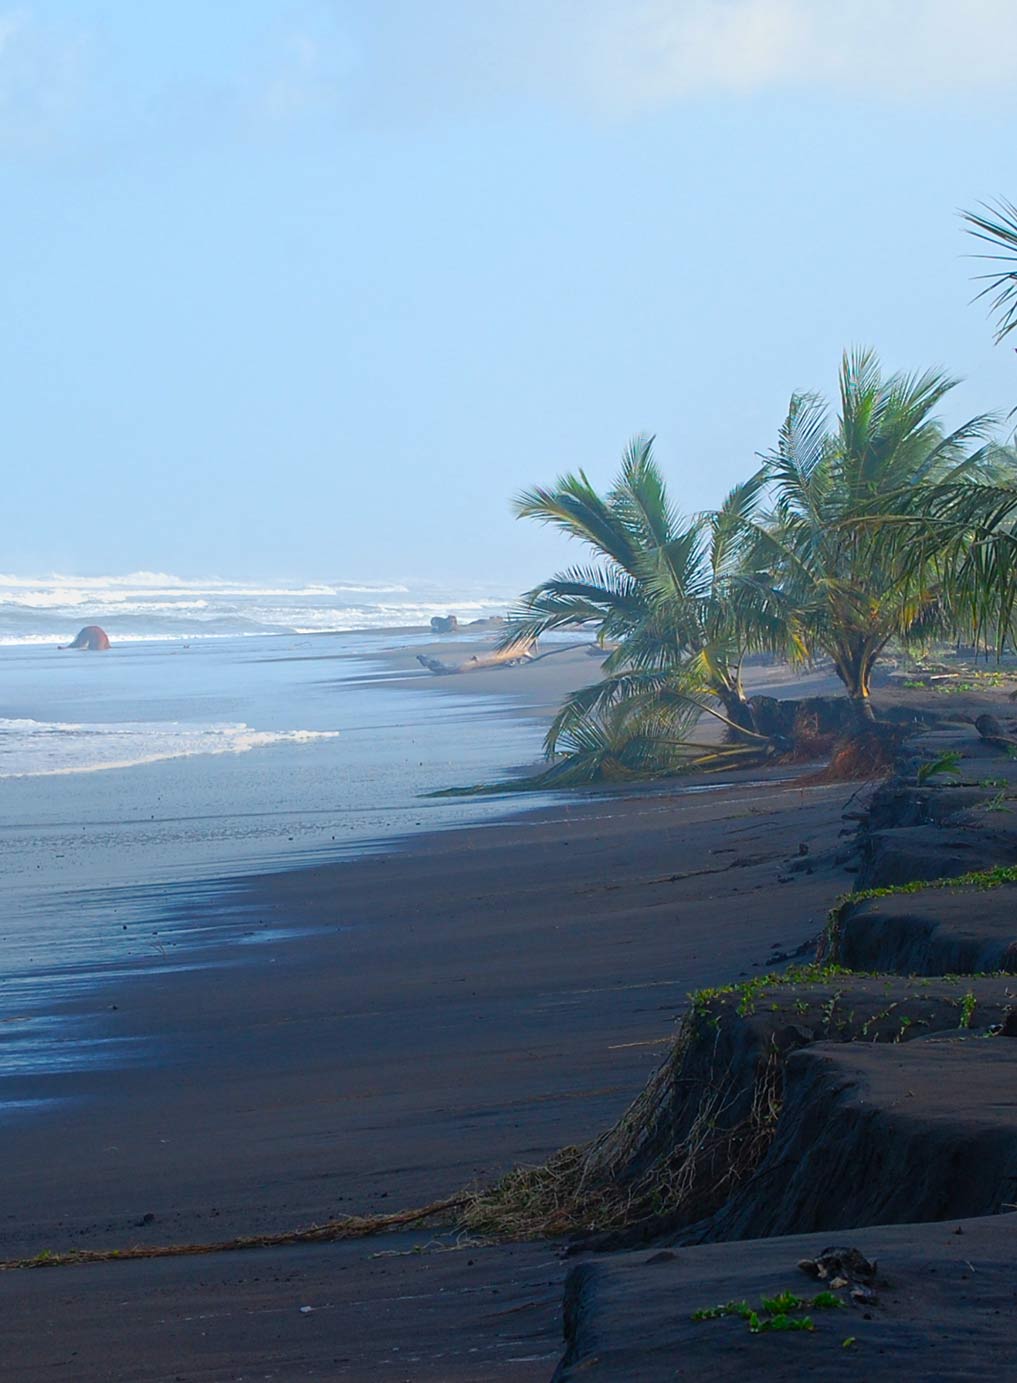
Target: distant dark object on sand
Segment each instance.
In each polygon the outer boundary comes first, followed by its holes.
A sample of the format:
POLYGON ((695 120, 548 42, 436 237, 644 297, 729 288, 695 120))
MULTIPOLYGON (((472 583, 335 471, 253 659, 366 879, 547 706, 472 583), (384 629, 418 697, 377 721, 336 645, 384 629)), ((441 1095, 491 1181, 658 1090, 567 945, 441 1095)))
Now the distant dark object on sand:
POLYGON ((110 641, 108 635, 100 626, 90 625, 82 628, 73 641, 64 648, 82 651, 104 651, 110 649, 110 641))
POLYGON ((455 633, 467 629, 476 631, 496 628, 505 624, 505 618, 498 616, 479 618, 462 625, 454 613, 447 616, 435 616, 431 618, 430 625, 432 632, 439 634, 455 633))

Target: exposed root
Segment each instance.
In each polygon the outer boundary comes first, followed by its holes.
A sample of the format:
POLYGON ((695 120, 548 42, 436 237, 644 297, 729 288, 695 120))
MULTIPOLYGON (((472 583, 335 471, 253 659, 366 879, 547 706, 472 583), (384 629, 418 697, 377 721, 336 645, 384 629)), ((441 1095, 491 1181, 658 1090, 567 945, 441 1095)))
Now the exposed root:
POLYGON ((644 1220, 665 1216, 691 1223, 719 1207, 734 1188, 753 1173, 770 1145, 780 1112, 782 1064, 779 1053, 772 1052, 758 1073, 747 1117, 732 1123, 729 1116, 739 1093, 730 1070, 717 1088, 700 1092, 695 1114, 684 1136, 664 1158, 653 1159, 643 1175, 627 1180, 612 1174, 612 1162, 618 1167, 631 1160, 653 1119, 647 1120, 647 1105, 654 1102, 656 1081, 651 1083, 610 1134, 612 1146, 606 1159, 603 1138, 586 1147, 565 1148, 542 1166, 514 1170, 492 1189, 479 1193, 462 1214, 463 1227, 492 1237, 522 1239, 586 1234, 630 1228, 644 1220))
POLYGON ((29 1258, 0 1260, 0 1271, 144 1259, 210 1255, 218 1253, 303 1244, 333 1242, 393 1231, 449 1215, 464 1205, 470 1197, 460 1195, 411 1210, 366 1217, 352 1216, 294 1230, 263 1235, 247 1236, 201 1244, 146 1246, 139 1245, 120 1249, 73 1250, 64 1253, 44 1252, 29 1258))
POLYGON ((819 772, 802 781, 819 784, 846 781, 868 781, 887 776, 893 769, 905 739, 910 731, 900 726, 874 724, 869 728, 839 740, 834 746, 829 763, 819 772))

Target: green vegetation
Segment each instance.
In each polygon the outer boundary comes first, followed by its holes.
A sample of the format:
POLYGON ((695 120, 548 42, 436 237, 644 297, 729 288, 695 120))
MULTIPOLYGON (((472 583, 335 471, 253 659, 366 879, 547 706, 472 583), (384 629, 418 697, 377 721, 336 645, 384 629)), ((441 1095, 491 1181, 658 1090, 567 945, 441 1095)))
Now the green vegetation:
POLYGON ((991 297, 991 308, 997 319, 996 342, 1000 341, 1017 327, 1017 208, 1006 199, 1001 199, 995 209, 986 205, 980 212, 964 213, 970 231, 977 239, 990 245, 995 253, 980 256, 995 267, 981 277, 986 283, 978 297, 991 297))
MULTIPOLYGON (((836 417, 815 393, 794 392, 775 446, 716 511, 682 516, 654 456, 652 437, 638 436, 627 447, 614 485, 602 494, 581 470, 522 493, 515 506, 518 516, 554 527, 587 550, 584 559, 524 593, 506 631, 503 647, 568 628, 591 628, 606 652, 602 678, 567 697, 545 739, 549 770, 521 786, 568 784, 669 774, 830 747, 831 736, 781 724, 779 712, 746 695, 742 672, 746 656, 767 653, 804 666, 828 658, 857 714, 857 736, 870 735, 872 672, 888 648, 926 658, 937 639, 999 652, 1017 636, 1017 452, 990 439, 996 419, 982 414, 947 430, 938 419, 957 381, 942 371, 885 374, 871 350, 855 350, 842 357, 836 417), (722 743, 696 737, 703 721, 722 727, 722 743)), ((986 286, 1002 337, 1017 328, 1017 209, 1006 201, 967 216, 969 231, 994 248, 986 286)), ((947 695, 1002 685, 1001 672, 942 684, 915 677, 904 684, 947 695)), ((954 772, 944 765, 925 774, 954 772)))
POLYGON ((774 1296, 762 1298, 758 1308, 752 1308, 745 1300, 737 1300, 711 1307, 702 1308, 692 1313, 691 1319, 696 1322, 732 1317, 744 1320, 752 1334, 793 1331, 812 1331, 816 1328, 810 1315, 800 1314, 806 1310, 843 1310, 845 1303, 831 1291, 824 1291, 809 1299, 804 1299, 789 1290, 780 1292, 774 1296))
POLYGON ((874 899, 911 895, 929 890, 970 888, 977 890, 989 890, 1017 882, 1017 866, 997 866, 989 870, 972 872, 960 876, 914 881, 901 885, 869 889, 841 895, 830 911, 820 946, 820 952, 824 962, 835 966, 838 949, 839 930, 846 910, 850 906, 874 899))
POLYGON ((823 984, 854 973, 834 964, 811 963, 803 966, 789 966, 785 972, 764 974, 741 983, 701 989, 689 995, 692 1014, 697 1017, 705 1016, 716 999, 731 995, 738 995, 737 1013, 741 1016, 750 1016, 762 998, 775 989, 823 984))
POLYGON ((961 1013, 959 1025, 962 1028, 967 1029, 971 1027, 976 1007, 976 998, 973 992, 968 991, 964 996, 961 1002, 961 1013))
POLYGON ((947 751, 934 760, 925 763, 920 766, 917 773, 917 782, 922 786, 936 776, 945 775, 960 777, 961 754, 957 751, 947 751))

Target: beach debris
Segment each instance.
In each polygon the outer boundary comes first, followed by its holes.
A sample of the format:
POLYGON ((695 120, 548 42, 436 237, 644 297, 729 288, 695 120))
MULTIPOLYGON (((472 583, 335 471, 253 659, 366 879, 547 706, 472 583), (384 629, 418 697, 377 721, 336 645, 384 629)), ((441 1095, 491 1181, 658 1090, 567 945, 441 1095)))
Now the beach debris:
POLYGON ((879 1264, 874 1260, 870 1262, 860 1251, 852 1247, 831 1247, 825 1249, 814 1259, 802 1259, 798 1265, 800 1270, 821 1280, 831 1280, 831 1287, 847 1286, 849 1282, 870 1284, 875 1281, 879 1264))
POLYGON ((105 631, 99 625, 89 625, 82 628, 71 643, 60 647, 80 651, 107 651, 110 647, 110 640, 105 631))
POLYGON ((32 1257, 0 1260, 0 1272, 141 1259, 192 1256, 312 1243, 333 1242, 383 1233, 432 1220, 440 1221, 470 1202, 470 1195, 461 1194, 413 1209, 380 1215, 343 1217, 293 1230, 248 1236, 204 1243, 158 1245, 57 1252, 46 1250, 32 1257))
POLYGON ((431 630, 436 633, 447 633, 456 632, 459 627, 459 622, 456 614, 451 614, 447 616, 435 616, 431 618, 430 623, 431 630))
POLYGON ((851 1300, 857 1305, 861 1305, 870 1306, 878 1303, 878 1295, 871 1287, 862 1285, 857 1285, 851 1288, 850 1293, 851 1300))
POLYGON ((504 666, 510 666, 534 660, 535 641, 525 641, 513 644, 506 648, 493 651, 489 654, 473 655, 460 664, 448 664, 439 659, 417 654, 417 661, 426 669, 436 675, 446 675, 457 674, 504 666))

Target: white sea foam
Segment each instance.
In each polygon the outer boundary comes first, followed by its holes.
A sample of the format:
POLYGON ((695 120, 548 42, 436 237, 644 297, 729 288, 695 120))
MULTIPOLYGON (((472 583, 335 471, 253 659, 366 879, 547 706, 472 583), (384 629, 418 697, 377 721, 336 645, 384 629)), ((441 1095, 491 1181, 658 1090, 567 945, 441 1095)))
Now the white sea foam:
POLYGON ((79 773, 132 767, 143 764, 196 755, 237 754, 283 742, 298 743, 335 738, 339 732, 306 730, 258 731, 243 723, 124 722, 116 723, 72 723, 0 718, 0 779, 79 773))
POLYGON ((427 583, 338 581, 295 583, 244 582, 221 578, 197 579, 143 571, 122 575, 88 577, 60 574, 45 576, 0 575, 0 645, 66 643, 84 623, 100 623, 114 642, 239 636, 250 634, 303 633, 424 625, 436 614, 455 613, 467 619, 505 612, 513 596, 485 590, 449 591, 427 583))

